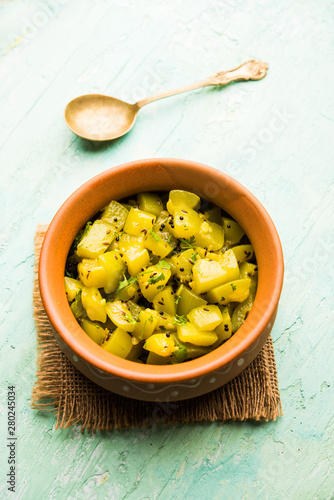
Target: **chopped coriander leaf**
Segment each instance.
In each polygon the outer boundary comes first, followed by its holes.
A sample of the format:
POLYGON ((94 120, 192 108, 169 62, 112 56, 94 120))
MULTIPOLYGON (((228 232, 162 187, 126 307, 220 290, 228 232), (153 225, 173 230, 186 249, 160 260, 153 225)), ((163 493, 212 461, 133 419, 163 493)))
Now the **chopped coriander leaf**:
POLYGON ((187 358, 188 352, 187 348, 184 344, 180 343, 179 342, 178 349, 173 353, 178 362, 182 362, 187 358))
POLYGON ((186 324, 187 322, 188 321, 186 316, 182 315, 175 315, 174 318, 174 323, 181 326, 186 324))
POLYGON ((118 287, 116 291, 116 295, 119 296, 120 292, 126 287, 131 284, 135 283, 137 281, 137 277, 131 277, 128 279, 126 278, 124 274, 123 275, 123 281, 119 282, 119 283, 118 287))
POLYGON ((174 301, 176 305, 177 305, 181 297, 179 294, 178 296, 176 296, 174 301))
POLYGON ((129 313, 125 315, 125 317, 130 324, 135 324, 136 322, 131 313, 129 313))
POLYGON ((165 279, 165 275, 162 273, 160 273, 156 275, 149 278, 148 283, 151 284, 155 284, 159 282, 159 281, 163 281, 165 279))
POLYGON ((157 267, 165 269, 170 269, 171 267, 169 263, 168 264, 165 260, 161 260, 157 263, 157 267))
POLYGON ((195 236, 191 236, 189 240, 181 238, 179 238, 179 241, 184 245, 189 248, 196 248, 193 246, 195 243, 195 236))
POLYGON ((196 251, 193 255, 192 253, 191 260, 194 264, 196 262, 198 253, 196 251))
POLYGON ((148 231, 152 236, 155 240, 160 242, 161 240, 161 239, 158 234, 156 234, 153 230, 149 229, 148 230, 148 231))
POLYGON ((151 316, 148 318, 148 322, 149 320, 152 324, 153 322, 153 316, 151 316))
POLYGON ((236 288, 236 284, 235 286, 232 282, 230 285, 233 291, 235 291, 237 287, 236 288))

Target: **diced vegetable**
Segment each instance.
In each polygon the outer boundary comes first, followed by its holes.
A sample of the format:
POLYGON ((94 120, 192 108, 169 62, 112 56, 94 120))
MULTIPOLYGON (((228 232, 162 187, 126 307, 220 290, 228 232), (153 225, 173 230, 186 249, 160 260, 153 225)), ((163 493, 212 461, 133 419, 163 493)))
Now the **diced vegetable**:
POLYGON ((217 334, 212 331, 198 330, 192 323, 188 322, 183 325, 177 325, 177 332, 178 338, 182 341, 180 342, 185 342, 193 344, 199 346, 209 346, 213 344, 217 341, 217 334))
POLYGON ((175 208, 180 206, 192 209, 198 208, 200 204, 200 198, 196 194, 181 190, 172 190, 169 194, 169 199, 167 203, 167 209, 172 216, 175 212, 175 208))
POLYGON ((69 277, 65 277, 64 279, 65 283, 65 290, 67 298, 68 301, 71 302, 75 299, 76 295, 81 291, 82 287, 83 286, 81 282, 75 279, 69 277))
POLYGON ((172 355, 175 350, 176 350, 173 339, 169 334, 165 334, 161 333, 162 334, 154 334, 148 338, 144 345, 144 349, 152 352, 160 356, 165 357, 172 355))
POLYGON ((253 245, 238 245, 240 246, 236 246, 231 249, 235 255, 236 259, 237 259, 238 263, 245 262, 251 260, 254 254, 254 250, 252 246, 253 245))
POLYGON ((245 233, 241 226, 235 221, 233 219, 225 217, 222 217, 222 225, 225 235, 225 243, 229 246, 234 245, 239 242, 244 235, 245 233))
POLYGON ((136 337, 140 339, 140 340, 149 338, 155 330, 157 325, 158 319, 155 312, 149 309, 147 309, 140 312, 136 321, 133 333, 136 337))
POLYGON ((105 280, 102 286, 103 286, 106 293, 110 293, 116 290, 123 273, 125 270, 125 265, 118 251, 109 251, 102 255, 98 258, 98 262, 101 263, 105 271, 105 280))
POLYGON ((186 315, 192 310, 197 307, 203 306, 208 302, 194 293, 194 292, 184 285, 181 285, 176 293, 177 299, 177 315, 186 315))
POLYGON ((106 206, 100 219, 112 225, 114 229, 118 232, 122 230, 126 221, 128 214, 128 210, 121 204, 113 200, 106 206))
POLYGON ((133 345, 129 333, 121 328, 117 328, 110 336, 102 345, 101 347, 107 351, 118 356, 122 358, 126 358, 131 351, 133 345))
POLYGON ((212 303, 218 303, 224 305, 228 304, 230 302, 242 302, 248 297, 251 280, 249 279, 239 279, 224 284, 214 288, 208 291, 207 296, 208 301, 212 303))
POLYGON ((167 268, 162 268, 157 265, 153 265, 155 266, 151 266, 138 276, 138 281, 142 294, 147 300, 152 301, 156 294, 165 286, 169 279, 171 275, 171 270, 167 268))
POLYGON ((105 307, 106 301, 101 295, 99 291, 96 287, 83 287, 81 295, 82 304, 89 318, 93 321, 98 321, 104 323, 106 320, 106 314, 105 307))
POLYGON ((156 218, 154 215, 150 214, 135 208, 131 208, 129 213, 124 227, 124 231, 128 234, 136 236, 137 235, 145 235, 149 229, 152 229, 154 222, 156 218))
POLYGON ((115 236, 115 230, 107 223, 101 220, 96 220, 90 227, 86 235, 82 239, 77 247, 77 256, 84 258, 95 259, 106 251, 115 236))
POLYGON ((174 293, 171 286, 168 286, 163 289, 154 297, 153 302, 154 309, 159 312, 161 311, 166 313, 172 316, 174 316, 176 312, 176 306, 174 297, 174 293))
POLYGON ((197 234, 200 228, 202 221, 199 215, 196 211, 189 208, 181 207, 176 207, 174 211, 174 216, 172 216, 169 222, 169 230, 175 238, 185 238, 187 239, 197 234))
POLYGON ((195 235, 196 244, 200 246, 205 247, 209 250, 213 250, 214 251, 218 250, 223 247, 224 243, 224 232, 221 226, 213 222, 207 221, 202 222, 198 231, 195 235))
POLYGON ((159 216, 163 208, 163 206, 162 202, 160 198, 157 194, 147 192, 149 193, 139 193, 137 196, 137 201, 139 205, 139 209, 145 212, 152 214, 156 216, 159 216))
POLYGON ((127 332, 133 332, 135 328, 136 322, 133 317, 131 313, 130 309, 126 304, 119 301, 112 302, 108 302, 105 307, 106 312, 111 320, 116 326, 121 328, 127 332))
POLYGON ((80 324, 83 329, 88 336, 95 342, 99 345, 101 345, 103 341, 107 336, 109 334, 109 330, 105 328, 102 327, 99 323, 95 322, 92 321, 87 318, 83 318, 80 320, 80 324))
POLYGON ((187 316, 191 323, 200 331, 204 330, 211 331, 215 329, 223 320, 223 318, 220 309, 215 305, 205 305, 194 309, 190 312, 189 312, 187 316))

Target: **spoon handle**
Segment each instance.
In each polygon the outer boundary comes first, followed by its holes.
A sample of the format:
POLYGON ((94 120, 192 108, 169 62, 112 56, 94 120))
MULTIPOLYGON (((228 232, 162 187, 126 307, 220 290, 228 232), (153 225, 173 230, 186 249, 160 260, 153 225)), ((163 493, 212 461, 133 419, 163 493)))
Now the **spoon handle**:
POLYGON ((153 95, 137 102, 134 106, 135 106, 139 109, 145 105, 154 101, 174 95, 210 85, 226 85, 231 82, 236 81, 258 80, 263 79, 267 72, 268 64, 256 59, 252 59, 231 70, 219 72, 204 80, 168 91, 153 95))

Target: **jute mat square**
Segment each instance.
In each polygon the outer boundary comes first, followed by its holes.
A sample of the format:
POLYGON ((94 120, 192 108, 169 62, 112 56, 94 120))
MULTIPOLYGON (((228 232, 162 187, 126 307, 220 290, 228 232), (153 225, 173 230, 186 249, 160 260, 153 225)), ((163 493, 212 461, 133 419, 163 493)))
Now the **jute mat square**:
POLYGON ((161 424, 167 424, 224 421, 243 421, 247 420, 264 421, 275 420, 282 412, 272 340, 270 336, 265 345, 254 361, 237 377, 219 389, 202 396, 184 401, 169 403, 139 401, 117 395, 102 388, 88 379, 76 369, 61 351, 54 337, 40 297, 37 272, 40 250, 48 225, 38 225, 35 238, 35 272, 33 298, 34 316, 36 325, 38 350, 36 379, 32 393, 32 408, 56 413, 57 421, 56 428, 63 428, 80 423, 82 431, 125 429, 137 427, 148 427, 161 424))

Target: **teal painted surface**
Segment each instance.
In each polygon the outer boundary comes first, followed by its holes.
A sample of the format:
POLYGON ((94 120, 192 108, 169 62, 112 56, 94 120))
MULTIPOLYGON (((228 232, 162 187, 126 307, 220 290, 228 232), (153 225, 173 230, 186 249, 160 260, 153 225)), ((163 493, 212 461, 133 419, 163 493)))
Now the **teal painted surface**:
POLYGON ((1 451, 1 497, 25 499, 198 499, 328 499, 334 496, 333 463, 331 453, 333 393, 333 214, 334 94, 334 3, 306 0, 274 2, 209 1, 203 2, 141 1, 129 0, 72 2, 64 0, 26 1, 0 1, 0 117, 1 212, 0 229, 1 275, 1 448, 7 438, 5 397, 8 383, 16 385, 18 393, 18 475, 16 495, 7 495, 4 474, 8 468, 6 451, 1 451), (33 235, 37 222, 48 222, 68 195, 90 177, 112 166, 138 158, 161 156, 180 157, 203 162, 227 172, 248 187, 260 200, 272 216, 282 239, 286 264, 286 279, 273 335, 284 414, 276 423, 238 423, 179 426, 81 436, 79 428, 56 430, 54 415, 30 410, 29 403, 35 374, 36 344, 31 302, 33 267, 33 235), (269 62, 269 74, 263 81, 237 84, 220 90, 204 89, 153 104, 142 110, 133 131, 122 139, 106 145, 91 144, 75 137, 64 125, 62 115, 66 102, 81 93, 104 92, 132 102, 154 92, 201 79, 219 70, 231 68, 254 56, 269 62))

